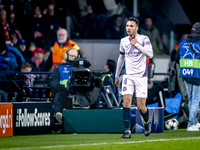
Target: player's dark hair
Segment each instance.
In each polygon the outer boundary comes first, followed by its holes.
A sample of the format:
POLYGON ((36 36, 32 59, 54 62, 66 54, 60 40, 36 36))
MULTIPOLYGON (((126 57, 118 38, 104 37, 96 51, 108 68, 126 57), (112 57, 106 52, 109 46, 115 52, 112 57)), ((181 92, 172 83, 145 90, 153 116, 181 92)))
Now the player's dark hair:
POLYGON ((134 21, 138 27, 139 25, 139 20, 134 17, 130 17, 128 18, 126 23, 129 21, 134 21))

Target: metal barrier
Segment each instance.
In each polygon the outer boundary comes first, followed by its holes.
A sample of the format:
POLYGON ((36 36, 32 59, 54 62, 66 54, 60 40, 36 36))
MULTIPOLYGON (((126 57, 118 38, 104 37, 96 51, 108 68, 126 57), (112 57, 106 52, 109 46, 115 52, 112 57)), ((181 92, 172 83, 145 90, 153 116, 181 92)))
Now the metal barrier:
POLYGON ((50 96, 50 94, 51 90, 49 86, 49 84, 50 76, 52 72, 26 72, 8 71, 0 71, 0 82, 2 90, 8 93, 8 102, 23 101, 49 101, 54 99, 50 96), (29 83, 30 82, 28 76, 25 75, 31 75, 31 77, 34 76, 34 83, 31 87, 29 83), (17 100, 17 99, 20 94, 20 100, 17 100), (45 75, 43 79, 42 76, 42 75, 45 75))

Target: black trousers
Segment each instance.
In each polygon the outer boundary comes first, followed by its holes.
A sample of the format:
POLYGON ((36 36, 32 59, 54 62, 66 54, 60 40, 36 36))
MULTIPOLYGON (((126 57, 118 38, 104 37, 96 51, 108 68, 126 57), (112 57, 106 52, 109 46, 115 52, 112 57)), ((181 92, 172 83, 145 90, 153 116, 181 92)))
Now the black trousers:
POLYGON ((53 111, 55 115, 57 112, 62 112, 63 109, 72 109, 72 100, 73 99, 69 98, 69 94, 66 92, 59 92, 55 94, 53 104, 53 111))

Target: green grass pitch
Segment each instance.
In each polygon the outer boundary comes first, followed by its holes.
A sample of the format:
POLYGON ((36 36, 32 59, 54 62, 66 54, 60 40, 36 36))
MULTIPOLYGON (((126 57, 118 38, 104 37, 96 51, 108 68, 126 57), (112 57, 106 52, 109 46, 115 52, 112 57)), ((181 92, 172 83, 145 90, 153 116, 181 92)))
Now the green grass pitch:
POLYGON ((186 129, 180 129, 176 130, 166 130, 162 133, 151 133, 149 137, 145 137, 144 134, 132 134, 132 139, 122 139, 120 138, 122 134, 58 134, 33 135, 22 136, 4 137, 0 137, 0 149, 3 150, 43 150, 47 149, 64 150, 62 149, 72 150, 76 149, 77 150, 125 150, 140 149, 138 150, 145 149, 159 149, 164 150, 179 149, 196 150, 200 149, 200 132, 187 132, 186 129))

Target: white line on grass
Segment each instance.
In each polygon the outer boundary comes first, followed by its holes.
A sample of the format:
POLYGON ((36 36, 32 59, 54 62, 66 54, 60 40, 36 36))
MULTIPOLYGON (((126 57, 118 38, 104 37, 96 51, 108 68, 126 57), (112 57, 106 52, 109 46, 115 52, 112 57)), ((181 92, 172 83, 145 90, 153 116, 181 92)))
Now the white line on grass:
POLYGON ((33 149, 50 149, 55 148, 68 147, 72 147, 87 146, 105 145, 110 144, 122 144, 133 143, 134 145, 134 143, 138 144, 136 143, 152 142, 165 141, 169 141, 184 140, 199 139, 200 139, 200 137, 190 137, 186 138, 179 138, 163 139, 148 140, 140 141, 130 141, 122 142, 106 143, 101 143, 85 144, 69 145, 65 145, 49 146, 33 147, 26 147, 14 148, 0 149, 1 150, 23 150, 21 149, 25 150, 28 149, 26 150, 33 149))

